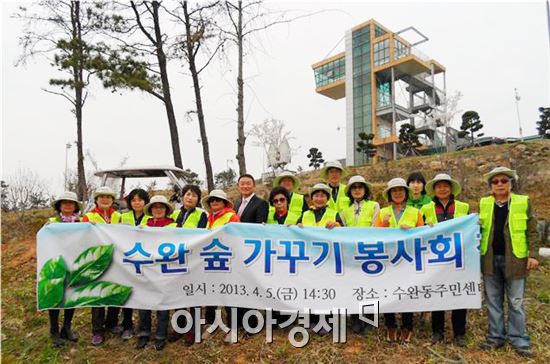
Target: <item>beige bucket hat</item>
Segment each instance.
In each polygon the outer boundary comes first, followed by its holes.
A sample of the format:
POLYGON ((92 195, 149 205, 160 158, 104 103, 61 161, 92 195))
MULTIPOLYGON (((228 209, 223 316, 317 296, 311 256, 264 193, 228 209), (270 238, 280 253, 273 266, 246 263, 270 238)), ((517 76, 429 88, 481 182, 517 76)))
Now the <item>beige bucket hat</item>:
POLYGON ((82 207, 82 203, 78 200, 76 193, 69 191, 65 191, 53 201, 51 205, 55 210, 59 210, 59 206, 62 201, 70 201, 75 202, 76 206, 76 208, 75 212, 77 212, 81 211, 82 207))
POLYGON ((517 181, 519 180, 519 176, 518 176, 516 171, 508 168, 506 167, 497 167, 492 170, 484 175, 484 179, 488 182, 490 182, 493 177, 500 174, 503 174, 508 176, 514 180, 517 181))
POLYGON ((152 216, 152 211, 151 213, 152 206, 156 203, 160 203, 166 206, 167 211, 166 212, 166 216, 168 216, 173 212, 173 208, 171 204, 170 204, 165 196, 161 195, 156 195, 152 197, 151 198, 149 202, 144 208, 145 212, 149 215, 152 216))
POLYGON ((223 200, 227 202, 228 206, 232 209, 234 205, 233 202, 229 199, 224 191, 219 189, 215 189, 211 191, 210 192, 210 193, 201 200, 203 208, 207 210, 209 212, 211 211, 210 206, 208 202, 210 198, 218 198, 223 200))
POLYGON ((97 197, 104 195, 110 196, 114 198, 112 199, 116 199, 117 198, 117 194, 108 186, 102 186, 100 187, 99 187, 94 191, 93 196, 94 200, 98 198, 97 197))
POLYGON ((442 173, 443 174, 438 174, 430 181, 426 184, 425 189, 427 193, 432 198, 435 194, 434 187, 436 183, 442 181, 446 181, 450 183, 451 185, 452 193, 454 196, 458 196, 461 192, 461 186, 458 181, 452 179, 450 175, 442 173))
POLYGON ((349 173, 348 172, 342 165, 339 161, 328 161, 323 167, 320 172, 320 176, 325 180, 327 180, 327 176, 329 168, 336 168, 342 171, 342 175, 341 176, 342 178, 346 177, 349 173))
POLYGON ((385 190, 384 191, 383 196, 386 201, 389 201, 388 196, 389 193, 392 188, 401 187, 402 187, 409 191, 409 194, 413 193, 412 192, 410 188, 408 186, 406 182, 403 178, 394 178, 389 181, 385 190))
MULTIPOLYGON (((294 186, 294 190, 297 191, 300 186, 300 179, 291 172, 288 171, 284 171, 276 177, 273 181, 272 186, 276 187, 280 186, 280 183, 283 178, 291 178, 293 181, 294 186)), ((293 191, 288 191, 291 192, 293 191)))
POLYGON ((353 184, 358 184, 356 183, 362 184, 367 188, 371 195, 373 191, 373 189, 372 184, 366 181, 364 177, 359 175, 355 175, 350 178, 346 187, 345 191, 346 195, 347 195, 353 184))
POLYGON ((317 183, 311 188, 310 189, 309 194, 310 198, 312 197, 315 192, 322 191, 326 192, 330 197, 332 191, 330 187, 327 185, 323 183, 317 183))

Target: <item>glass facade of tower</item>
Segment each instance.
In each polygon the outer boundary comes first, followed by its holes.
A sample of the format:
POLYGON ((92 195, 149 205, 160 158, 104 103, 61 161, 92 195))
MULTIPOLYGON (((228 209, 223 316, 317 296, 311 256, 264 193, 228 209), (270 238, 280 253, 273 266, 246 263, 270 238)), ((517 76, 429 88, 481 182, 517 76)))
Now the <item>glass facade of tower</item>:
POLYGON ((321 87, 330 84, 339 80, 345 79, 345 57, 341 57, 314 69, 314 73, 315 77, 316 87, 321 87))
POLYGON ((366 162, 364 154, 357 152, 355 147, 359 139, 359 135, 362 131, 368 134, 373 132, 372 123, 372 108, 371 85, 371 55, 370 26, 366 26, 352 32, 352 48, 353 72, 352 76, 353 86, 353 106, 354 146, 355 154, 354 159, 357 164, 362 164, 366 162))

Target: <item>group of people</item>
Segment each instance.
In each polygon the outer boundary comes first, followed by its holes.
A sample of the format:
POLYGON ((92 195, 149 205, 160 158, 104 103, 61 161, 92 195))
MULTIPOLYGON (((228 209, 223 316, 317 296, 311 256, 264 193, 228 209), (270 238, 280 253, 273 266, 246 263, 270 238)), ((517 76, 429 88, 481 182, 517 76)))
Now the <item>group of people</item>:
MULTIPOLYGON (((126 198, 128 211, 121 214, 112 207, 117 195, 108 187, 100 187, 94 192, 95 208, 80 217, 81 205, 74 193, 66 192, 53 203, 56 213, 49 222, 89 222, 95 224, 125 224, 139 226, 213 229, 227 224, 237 222, 306 226, 321 226, 330 229, 343 226, 358 227, 378 227, 408 229, 425 225, 429 226, 466 215, 471 212, 468 204, 457 199, 461 192, 461 184, 447 174, 438 174, 428 182, 420 172, 412 173, 407 179, 395 178, 389 181, 382 195, 387 204, 383 209, 373 198, 373 186, 358 174, 349 178, 347 185, 342 183, 348 172, 337 160, 326 164, 320 174, 326 182, 315 184, 309 191, 309 204, 299 191, 300 179, 290 172, 284 172, 275 178, 267 201, 255 194, 256 183, 254 177, 246 173, 238 178, 239 199, 234 203, 223 190, 215 189, 203 197, 199 186, 188 185, 181 192, 181 208, 175 209, 163 195, 150 196, 142 189, 133 189, 126 198)), ((488 316, 488 333, 482 348, 495 349, 502 347, 508 339, 519 355, 533 356, 527 331, 523 299, 528 271, 537 267, 535 242, 537 238, 536 220, 533 216, 528 196, 515 193, 518 177, 515 171, 505 167, 497 167, 484 176, 491 193, 482 198, 479 205, 481 238, 480 249, 482 270, 488 316), (504 317, 504 296, 508 299, 508 329, 504 317)), ((134 334, 132 309, 122 308, 122 324, 119 324, 119 307, 92 308, 92 345, 102 345, 107 331, 128 341, 134 334)), ((394 314, 385 314, 386 337, 389 342, 410 342, 414 331, 413 313, 402 313, 400 328, 394 314)), ((71 330, 71 320, 75 311, 67 308, 61 330, 58 323, 59 310, 50 310, 50 332, 55 345, 61 345, 66 341, 76 341, 77 337, 71 330)), ((183 337, 187 346, 193 343, 193 334, 168 333, 169 311, 158 311, 155 338, 155 349, 162 350, 168 341, 174 341, 183 337)), ((452 310, 451 317, 455 345, 466 347, 467 309, 452 310)), ((137 348, 145 347, 151 335, 151 311, 139 310, 139 321, 137 333, 137 348)), ((431 312, 432 343, 444 342, 445 311, 431 312)), ((355 314, 352 318, 352 330, 358 334, 365 333, 366 325, 355 314)), ((243 318, 248 309, 237 308, 238 337, 244 335, 243 318)), ((205 317, 207 324, 214 323, 216 307, 207 307, 205 317)), ((205 329, 201 339, 206 340, 212 335, 205 329)), ((225 338, 226 343, 232 341, 230 331, 225 338)))

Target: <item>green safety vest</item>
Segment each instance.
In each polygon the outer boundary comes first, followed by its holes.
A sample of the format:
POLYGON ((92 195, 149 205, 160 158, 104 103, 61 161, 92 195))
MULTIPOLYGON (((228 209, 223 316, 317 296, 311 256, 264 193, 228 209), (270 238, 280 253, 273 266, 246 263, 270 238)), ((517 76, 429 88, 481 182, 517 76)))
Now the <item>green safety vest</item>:
MULTIPOLYGON (((299 219, 301 215, 301 211, 300 209, 300 214, 297 214, 293 211, 289 210, 286 217, 284 221, 284 224, 289 224, 293 225, 296 224, 299 219)), ((266 223, 269 224, 278 224, 278 222, 275 218, 275 208, 272 206, 270 206, 268 215, 266 223)))
MULTIPOLYGON (((528 257, 527 229, 529 197, 525 195, 518 195, 512 193, 510 202, 508 220, 510 236, 511 237, 513 254, 519 259, 528 257)), ((492 229, 495 200, 493 196, 485 197, 480 200, 480 214, 481 236, 482 234, 480 249, 481 255, 486 255, 489 242, 489 236, 492 229)))
MULTIPOLYGON (((188 215, 182 227, 185 228, 197 228, 198 225, 200 221, 202 214, 206 212, 205 211, 199 208, 195 208, 195 209, 192 213, 188 215)), ((179 216, 181 213, 181 209, 180 209, 173 212, 170 217, 174 220, 174 223, 169 225, 170 226, 178 227, 177 226, 177 220, 179 216)))
MULTIPOLYGON (((134 217, 134 213, 133 211, 129 211, 124 213, 120 214, 120 220, 116 222, 111 222, 114 223, 119 223, 134 226, 136 226, 136 222, 134 217)), ((142 219, 139 225, 141 226, 145 226, 147 225, 147 221, 152 217, 146 214, 145 214, 142 219)))
MULTIPOLYGON (((350 201, 349 197, 345 194, 346 185, 342 184, 339 184, 339 188, 336 201, 332 198, 332 193, 330 196, 328 203, 328 207, 339 212, 343 210, 346 206, 349 206, 350 201)), ((328 186, 332 189, 330 185, 328 186)))
POLYGON ((349 205, 344 208, 341 212, 344 218, 346 226, 351 227, 371 227, 374 214, 377 203, 373 201, 369 201, 363 200, 361 203, 361 207, 359 215, 356 222, 355 215, 354 205, 349 205))
MULTIPOLYGON (((99 223, 99 224, 103 224, 107 223, 99 213, 93 212, 89 212, 85 214, 91 223, 92 222, 99 223)), ((121 218, 121 214, 119 212, 115 211, 111 216, 110 220, 112 225, 113 224, 117 224, 119 223, 121 218)))
POLYGON ((419 210, 411 206, 407 206, 401 216, 399 222, 396 221, 392 206, 391 205, 381 209, 380 216, 381 220, 385 216, 390 214, 389 227, 394 228, 404 225, 410 227, 416 227, 418 218, 419 210))
POLYGON ((304 197, 304 196, 300 194, 293 192, 295 193, 292 193, 288 207, 289 212, 292 212, 297 215, 301 217, 303 209, 304 202, 305 204, 304 197))
MULTIPOLYGON (((438 223, 435 208, 435 203, 433 201, 423 206, 420 210, 420 212, 423 216, 426 224, 430 223, 434 224, 438 223)), ((454 218, 462 217, 467 215, 469 211, 469 204, 456 200, 454 200, 455 207, 454 218)))
POLYGON ((316 223, 314 211, 310 210, 305 212, 302 217, 302 224, 305 226, 325 226, 327 222, 331 221, 336 222, 337 211, 332 209, 328 207, 322 217, 320 221, 316 223))
POLYGON ((233 212, 226 212, 225 214, 220 217, 216 219, 212 225, 211 226, 209 221, 207 227, 208 229, 212 229, 223 226, 224 225, 228 223, 233 215, 235 215, 235 213, 233 212))

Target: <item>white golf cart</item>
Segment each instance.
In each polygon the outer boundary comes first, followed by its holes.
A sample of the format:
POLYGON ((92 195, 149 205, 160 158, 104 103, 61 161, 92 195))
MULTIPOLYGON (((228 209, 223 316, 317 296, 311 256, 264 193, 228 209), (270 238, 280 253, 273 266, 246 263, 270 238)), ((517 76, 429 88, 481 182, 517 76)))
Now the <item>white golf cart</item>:
MULTIPOLYGON (((189 173, 180 168, 171 166, 146 166, 144 167, 139 167, 121 168, 99 171, 95 173, 95 176, 100 178, 99 186, 104 186, 119 187, 119 195, 115 202, 117 208, 122 209, 126 209, 126 202, 124 198, 126 194, 125 190, 127 179, 158 178, 168 178, 170 183, 174 189, 174 194, 171 200, 177 200, 178 194, 186 184, 185 180, 189 173)), ((94 205, 94 199, 90 195, 85 211, 92 209, 94 205)))

